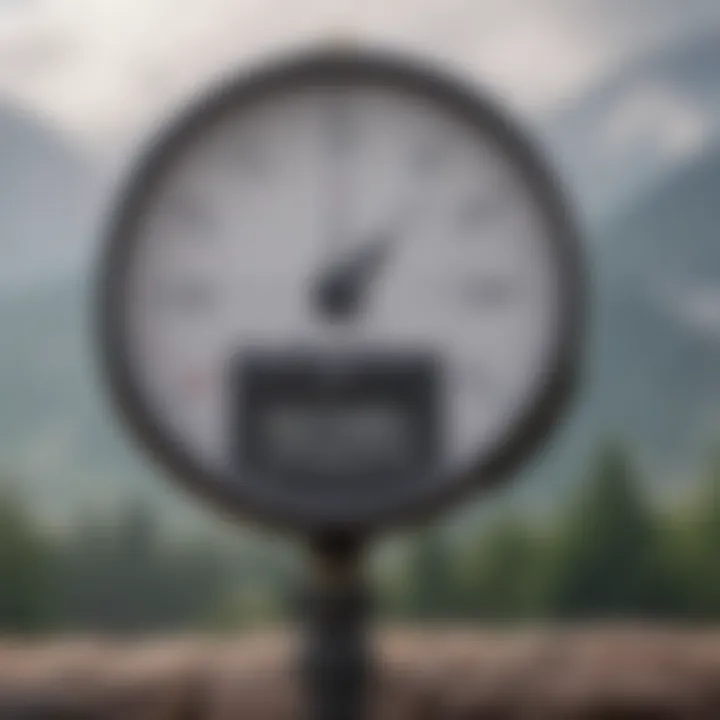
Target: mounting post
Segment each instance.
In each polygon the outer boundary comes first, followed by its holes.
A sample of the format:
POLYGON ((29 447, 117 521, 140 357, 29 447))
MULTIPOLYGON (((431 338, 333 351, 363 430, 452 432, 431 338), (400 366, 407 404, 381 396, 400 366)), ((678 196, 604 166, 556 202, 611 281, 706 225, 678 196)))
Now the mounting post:
POLYGON ((305 598, 305 643, 302 660, 302 676, 309 712, 306 720, 366 720, 369 713, 372 665, 367 628, 370 612, 370 600, 364 577, 363 562, 364 538, 337 534, 316 538, 311 545, 313 568, 309 589, 305 598))

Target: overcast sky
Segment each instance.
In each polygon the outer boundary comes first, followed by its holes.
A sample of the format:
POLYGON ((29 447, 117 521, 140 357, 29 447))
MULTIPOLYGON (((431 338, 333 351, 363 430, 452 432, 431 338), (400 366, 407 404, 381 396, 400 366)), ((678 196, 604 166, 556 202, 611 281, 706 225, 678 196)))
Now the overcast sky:
POLYGON ((0 138, 0 165, 11 144, 16 163, 4 163, 13 175, 14 192, 0 197, 0 212, 5 218, 5 260, 0 272, 0 287, 30 284, 87 259, 96 237, 97 215, 113 201, 114 183, 151 131, 198 89, 253 59, 318 42, 347 42, 396 48, 437 61, 498 94, 537 136, 540 146, 551 156, 577 210, 591 222, 610 216, 615 208, 720 138, 720 77, 704 79, 705 100, 690 96, 684 83, 642 72, 639 60, 715 30, 720 44, 720 0, 0 0, 0 109, 7 104, 10 118, 38 118, 43 146, 31 139, 20 149, 13 133, 0 138), (622 78, 609 95, 592 93, 610 78, 622 78), (84 159, 80 167, 59 167, 70 157, 84 159), (38 197, 45 198, 43 216, 36 212, 38 197), (92 230, 78 231, 74 218, 92 230), (70 152, 50 152, 51 144, 70 152))
POLYGON ((585 90, 635 55, 705 29, 710 23, 720 26, 719 0, 0 0, 0 95, 45 114, 84 143, 107 149, 111 137, 116 148, 165 113, 203 81, 214 78, 243 60, 319 39, 344 39, 383 44, 431 54, 499 90, 521 112, 537 117, 585 90))

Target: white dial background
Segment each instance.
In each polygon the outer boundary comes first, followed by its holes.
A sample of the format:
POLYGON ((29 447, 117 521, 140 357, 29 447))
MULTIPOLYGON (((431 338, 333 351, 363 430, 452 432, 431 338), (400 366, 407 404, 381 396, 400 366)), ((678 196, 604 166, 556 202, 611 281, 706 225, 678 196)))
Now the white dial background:
POLYGON ((429 349, 439 352, 447 374, 445 467, 449 473, 464 468, 501 440, 533 402, 551 367, 559 339, 560 267, 547 233, 554 231, 523 176, 495 142, 427 98, 390 87, 361 85, 338 88, 298 88, 237 109, 204 130, 168 171, 140 221, 125 286, 125 319, 131 371, 157 423, 212 473, 226 473, 232 463, 229 384, 233 358, 252 346, 316 345, 329 350, 368 345, 392 349, 429 349), (361 315, 351 322, 331 324, 317 309, 312 291, 324 271, 379 237, 391 238, 392 250, 371 281, 361 315))

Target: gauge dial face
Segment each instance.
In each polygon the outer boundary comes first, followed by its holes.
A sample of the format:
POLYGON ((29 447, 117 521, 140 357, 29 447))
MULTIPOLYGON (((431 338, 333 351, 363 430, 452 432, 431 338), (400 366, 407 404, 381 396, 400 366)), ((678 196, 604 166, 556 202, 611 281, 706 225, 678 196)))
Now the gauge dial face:
POLYGON ((445 443, 439 476, 445 483, 483 463, 537 408, 557 367, 561 346, 568 341, 569 265, 558 237, 568 235, 538 184, 538 173, 499 120, 484 122, 481 108, 460 105, 390 72, 321 73, 333 64, 320 62, 315 73, 289 73, 287 80, 232 100, 227 92, 203 121, 186 121, 142 172, 142 191, 132 191, 113 243, 122 247, 122 271, 110 268, 114 331, 121 347, 123 376, 153 429, 191 458, 196 472, 223 484, 232 475, 231 380, 233 360, 250 348, 312 347, 330 353, 371 347, 391 351, 430 351, 442 360, 445 443))

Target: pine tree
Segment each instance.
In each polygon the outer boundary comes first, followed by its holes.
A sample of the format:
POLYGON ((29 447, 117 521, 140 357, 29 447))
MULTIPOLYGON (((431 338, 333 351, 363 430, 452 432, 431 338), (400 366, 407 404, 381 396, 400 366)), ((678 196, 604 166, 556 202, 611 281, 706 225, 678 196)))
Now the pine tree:
POLYGON ((702 619, 711 620, 720 620, 720 456, 716 456, 711 465, 707 487, 702 493, 697 509, 693 514, 691 546, 691 558, 689 563, 690 575, 687 581, 690 586, 690 598, 691 611, 702 619))
POLYGON ((660 616, 669 613, 673 605, 671 583, 664 564, 660 531, 653 511, 645 504, 638 475, 626 453, 618 447, 608 446, 599 455, 590 485, 571 508, 559 540, 557 563, 551 594, 551 608, 554 615, 567 618, 660 616))
POLYGON ((456 614, 456 589, 453 559, 446 541, 436 528, 423 531, 412 544, 409 555, 406 560, 405 569, 407 599, 406 605, 409 614, 413 619, 426 620, 448 619, 456 614))
POLYGON ((52 610, 49 599, 52 555, 50 548, 23 504, 17 496, 7 491, 1 491, 0 496, 0 631, 21 634, 33 633, 46 629, 51 619, 52 610))
POLYGON ((535 616, 541 611, 539 585, 543 563, 543 549, 525 524, 513 519, 502 519, 489 533, 485 533, 473 543, 472 551, 463 573, 465 596, 464 608, 469 617, 487 620, 515 620, 535 616))

